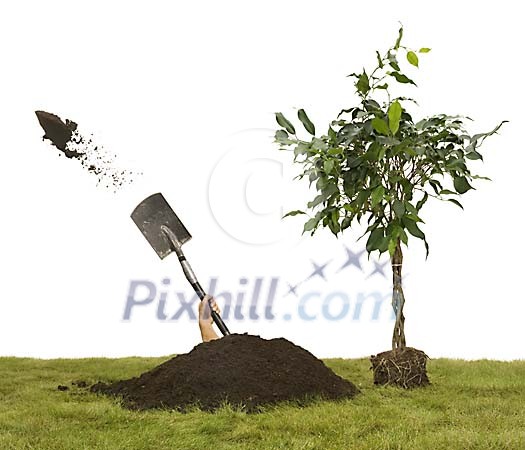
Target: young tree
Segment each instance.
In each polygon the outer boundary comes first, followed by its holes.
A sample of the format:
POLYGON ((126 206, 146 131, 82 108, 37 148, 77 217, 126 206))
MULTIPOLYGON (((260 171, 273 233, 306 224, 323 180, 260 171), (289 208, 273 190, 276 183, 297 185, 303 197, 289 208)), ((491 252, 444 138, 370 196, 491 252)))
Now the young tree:
MULTIPOLYGON (((410 98, 393 95, 393 88, 417 84, 401 70, 403 59, 414 67, 419 67, 419 55, 428 53, 430 48, 410 49, 402 45, 403 31, 401 27, 395 44, 382 55, 376 51, 377 66, 371 71, 351 74, 359 101, 357 105, 342 110, 329 126, 326 134, 316 138, 316 128, 303 109, 298 109, 298 118, 311 137, 307 140, 300 139, 292 123, 281 112, 275 115, 280 128, 274 136, 282 150, 293 150, 295 162, 301 164, 304 169, 298 178, 307 177, 317 190, 317 196, 306 205, 313 213, 304 226, 304 231, 313 234, 320 227, 328 227, 336 236, 356 222, 366 221, 368 226, 363 236, 367 236, 366 248, 368 252, 389 253, 393 272, 393 287, 392 304, 396 317, 392 342, 392 350, 406 348, 403 307, 405 302, 402 284, 403 243, 407 247, 410 236, 423 240, 428 255, 428 242, 420 226, 423 222, 421 210, 430 197, 450 202, 462 208, 457 197, 472 189, 473 180, 484 177, 472 174, 469 168, 470 161, 483 159, 478 149, 486 138, 496 133, 504 122, 489 132, 471 135, 464 128, 467 117, 438 114, 415 122, 408 111, 408 106, 416 102, 410 98)), ((307 213, 297 210, 289 213, 284 217, 307 213)))

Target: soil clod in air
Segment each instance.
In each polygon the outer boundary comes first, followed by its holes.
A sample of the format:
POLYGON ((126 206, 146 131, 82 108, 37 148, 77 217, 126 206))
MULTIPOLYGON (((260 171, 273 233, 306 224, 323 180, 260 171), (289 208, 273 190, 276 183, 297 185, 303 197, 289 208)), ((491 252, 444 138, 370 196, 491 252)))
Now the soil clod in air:
POLYGON ((66 157, 80 161, 82 167, 89 173, 96 176, 98 180, 96 185, 101 185, 107 188, 112 188, 115 190, 134 181, 135 176, 142 174, 116 167, 116 156, 108 152, 101 146, 94 143, 92 136, 87 137, 79 131, 78 124, 72 120, 66 119, 64 122, 58 115, 43 111, 36 111, 35 113, 41 126, 45 132, 43 139, 48 140, 66 157))

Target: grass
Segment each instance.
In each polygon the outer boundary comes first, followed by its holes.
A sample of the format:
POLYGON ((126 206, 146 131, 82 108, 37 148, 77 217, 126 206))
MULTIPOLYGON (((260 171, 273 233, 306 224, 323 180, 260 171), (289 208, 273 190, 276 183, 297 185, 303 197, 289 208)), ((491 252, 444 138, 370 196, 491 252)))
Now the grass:
POLYGON ((368 360, 331 360, 325 361, 335 372, 357 384, 363 393, 352 400, 337 402, 316 402, 305 408, 288 405, 269 408, 264 413, 251 415, 226 407, 213 414, 196 410, 187 414, 165 411, 132 412, 121 408, 116 400, 94 395, 78 388, 62 393, 56 389, 59 384, 71 385, 72 380, 85 380, 89 382, 115 380, 134 376, 157 365, 165 359, 153 358, 47 360, 0 358, 0 450, 84 450, 197 449, 202 450, 240 449, 302 449, 371 449, 375 450, 398 449, 525 449, 525 362, 466 361, 439 359, 429 361, 428 369, 432 387, 408 391, 389 387, 376 387, 372 384, 368 360))

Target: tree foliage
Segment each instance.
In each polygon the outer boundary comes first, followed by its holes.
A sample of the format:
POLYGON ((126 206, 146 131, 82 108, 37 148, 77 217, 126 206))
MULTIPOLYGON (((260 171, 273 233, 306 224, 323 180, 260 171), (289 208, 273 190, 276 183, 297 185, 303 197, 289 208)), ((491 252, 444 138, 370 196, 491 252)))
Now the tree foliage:
MULTIPOLYGON (((402 69, 406 64, 416 67, 420 66, 420 57, 430 52, 430 48, 411 49, 402 45, 403 31, 401 27, 395 44, 382 55, 376 51, 376 66, 372 70, 348 75, 353 79, 358 101, 356 105, 343 109, 330 124, 325 134, 317 137, 315 127, 303 108, 298 110, 298 119, 310 137, 306 139, 299 138, 294 125, 281 112, 275 115, 280 128, 274 136, 281 149, 293 151, 295 162, 304 166, 299 178, 307 177, 311 186, 314 182, 317 194, 307 205, 311 215, 304 225, 304 231, 313 234, 320 227, 328 227, 336 236, 357 221, 367 220, 367 251, 389 252, 392 257, 399 241, 407 245, 410 236, 423 240, 428 253, 427 238, 421 227, 423 221, 421 212, 429 197, 450 202, 462 208, 458 197, 472 189, 475 180, 481 177, 472 173, 469 166, 472 160, 483 160, 479 149, 486 138, 498 132, 504 121, 489 132, 471 135, 464 128, 468 117, 440 114, 414 121, 408 107, 417 103, 411 98, 392 95, 393 90, 416 84, 402 69)), ((307 214, 301 210, 295 210, 286 215, 307 214)))

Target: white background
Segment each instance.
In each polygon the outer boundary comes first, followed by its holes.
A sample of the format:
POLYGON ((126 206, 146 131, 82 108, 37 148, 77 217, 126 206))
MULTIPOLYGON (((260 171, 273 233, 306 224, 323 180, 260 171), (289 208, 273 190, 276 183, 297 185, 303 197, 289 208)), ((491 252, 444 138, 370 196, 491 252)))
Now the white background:
MULTIPOLYGON (((480 183, 462 199, 465 209, 429 202, 423 218, 432 250, 426 262, 421 244, 413 240, 406 254, 406 332, 409 345, 423 349, 432 357, 516 359, 524 357, 523 230, 522 172, 525 161, 523 145, 522 26, 518 2, 441 2, 428 6, 420 2, 281 1, 103 2, 4 2, 0 8, 0 162, 1 223, 0 242, 0 355, 55 357, 158 355, 189 351, 200 339, 194 321, 158 322, 154 308, 137 309, 130 322, 121 321, 130 279, 172 278, 175 288, 190 294, 175 259, 158 260, 129 218, 131 210, 144 196, 162 190, 194 237, 184 248, 205 286, 209 277, 219 277, 222 289, 239 290, 239 277, 281 277, 283 285, 276 310, 294 310, 297 299, 286 294, 286 281, 297 282, 309 275, 312 262, 331 261, 329 282, 312 279, 308 289, 325 293, 347 290, 351 299, 358 290, 389 292, 389 280, 350 269, 333 276, 344 261, 344 244, 357 251, 364 246, 353 232, 338 240, 323 232, 314 240, 300 236, 303 218, 279 219, 282 210, 301 208, 309 196, 306 186, 290 181, 294 170, 289 156, 278 152, 268 136, 275 127, 275 110, 294 118, 297 108, 305 108, 321 133, 340 110, 354 102, 352 81, 345 75, 375 63, 374 50, 388 48, 396 39, 399 22, 404 23, 406 46, 433 48, 431 53, 421 56, 420 69, 410 71, 417 81, 420 108, 412 111, 415 117, 436 113, 465 114, 473 118, 471 132, 487 131, 504 119, 511 121, 481 149, 486 163, 475 168, 494 181, 480 183), (76 121, 103 146, 118 155, 121 166, 145 172, 138 185, 114 193, 96 186, 96 180, 45 142, 33 111, 42 109, 76 121)), ((283 321, 280 317, 274 321, 227 321, 232 331, 287 338, 320 356, 363 357, 389 348, 392 325, 390 321, 283 321)), ((361 259, 367 271, 373 262, 361 259)))

